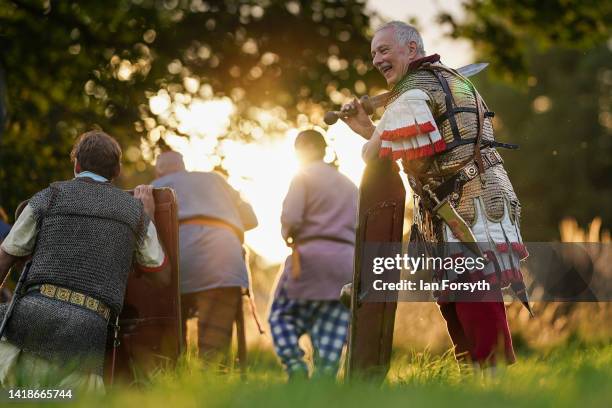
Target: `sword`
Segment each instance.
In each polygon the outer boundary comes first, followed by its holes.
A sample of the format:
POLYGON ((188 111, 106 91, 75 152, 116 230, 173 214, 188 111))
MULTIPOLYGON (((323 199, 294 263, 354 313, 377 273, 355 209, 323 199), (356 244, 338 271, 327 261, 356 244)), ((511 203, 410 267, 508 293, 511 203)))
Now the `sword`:
POLYGON ((432 213, 440 218, 451 230, 457 239, 471 251, 479 257, 486 259, 479 246, 473 233, 467 224, 451 204, 447 197, 441 201, 437 197, 434 192, 430 189, 429 185, 422 186, 422 188, 436 204, 432 211, 432 213))
MULTIPOLYGON (((445 222, 449 227, 455 236, 464 245, 471 251, 478 256, 488 261, 479 246, 473 233, 467 224, 451 204, 447 198, 441 201, 436 196, 434 192, 430 189, 429 185, 422 186, 422 188, 436 204, 432 212, 445 222)), ((524 307, 527 309, 531 317, 535 316, 530 306, 527 291, 524 282, 515 282, 511 284, 511 288, 524 307)))
MULTIPOLYGON (((387 100, 391 94, 391 90, 382 94, 376 96, 370 97, 367 95, 362 96, 359 100, 367 114, 369 115, 373 114, 375 109, 385 105, 387 100)), ((487 67, 490 63, 473 63, 459 68, 454 71, 465 77, 470 77, 476 75, 487 67)), ((357 112, 354 108, 353 110, 341 111, 328 111, 324 116, 324 122, 330 126, 336 123, 339 118, 354 116, 357 112)))
POLYGON ((511 284, 511 288, 524 307, 528 310, 530 317, 534 317, 535 316, 533 312, 529 303, 529 299, 524 282, 515 282, 511 284))
POLYGON ((464 66, 457 69, 456 70, 458 73, 465 77, 470 77, 475 75, 479 73, 485 69, 490 64, 488 63, 472 63, 474 64, 469 64, 464 66))
POLYGON ((1 324, 0 325, 0 339, 2 339, 7 325, 18 297, 20 297, 21 293, 21 287, 26 277, 29 270, 31 264, 31 260, 28 260, 25 264, 23 268, 22 272, 17 282, 15 289, 14 294, 8 306, 1 324))

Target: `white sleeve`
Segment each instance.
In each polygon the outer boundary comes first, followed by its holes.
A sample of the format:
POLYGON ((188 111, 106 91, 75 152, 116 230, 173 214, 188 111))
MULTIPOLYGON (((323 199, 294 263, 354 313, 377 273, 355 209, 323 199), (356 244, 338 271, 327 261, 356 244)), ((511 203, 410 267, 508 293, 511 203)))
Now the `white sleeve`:
POLYGON ((0 246, 4 252, 14 256, 19 257, 30 255, 34 248, 37 236, 36 221, 34 217, 33 211, 28 203, 12 227, 9 233, 0 246))
POLYGON ((363 145, 362 152, 362 159, 367 162, 374 160, 378 158, 381 147, 381 142, 379 130, 375 130, 372 135, 370 139, 363 145))
POLYGON ((138 269, 145 272, 157 272, 167 264, 167 259, 158 238, 157 232, 154 223, 150 222, 148 227, 146 236, 141 245, 137 249, 135 254, 136 262, 139 267, 138 269))

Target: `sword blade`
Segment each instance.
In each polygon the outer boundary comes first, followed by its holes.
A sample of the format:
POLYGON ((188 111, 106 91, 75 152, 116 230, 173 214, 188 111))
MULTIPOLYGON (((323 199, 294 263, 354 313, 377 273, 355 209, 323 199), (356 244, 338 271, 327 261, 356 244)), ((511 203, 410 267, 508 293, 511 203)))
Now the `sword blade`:
POLYGON ((447 199, 445 199, 434 208, 433 212, 445 222, 449 227, 455 236, 461 243, 463 245, 479 257, 484 257, 483 253, 479 246, 473 233, 465 221, 453 207, 447 199))
POLYGON ((475 75, 484 70, 490 64, 488 63, 473 63, 456 69, 457 72, 466 77, 470 77, 475 75))

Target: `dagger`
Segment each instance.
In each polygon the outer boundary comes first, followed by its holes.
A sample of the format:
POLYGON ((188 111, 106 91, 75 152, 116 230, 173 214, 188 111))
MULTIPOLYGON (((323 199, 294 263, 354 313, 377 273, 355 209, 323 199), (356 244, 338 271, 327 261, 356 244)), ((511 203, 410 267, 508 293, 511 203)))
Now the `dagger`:
POLYGON ((430 189, 429 185, 424 185, 423 190, 429 195, 431 199, 436 205, 431 212, 443 220, 445 224, 449 226, 456 238, 472 252, 478 256, 486 260, 487 259, 480 248, 472 231, 466 222, 451 204, 447 197, 441 201, 437 198, 434 192, 430 189))

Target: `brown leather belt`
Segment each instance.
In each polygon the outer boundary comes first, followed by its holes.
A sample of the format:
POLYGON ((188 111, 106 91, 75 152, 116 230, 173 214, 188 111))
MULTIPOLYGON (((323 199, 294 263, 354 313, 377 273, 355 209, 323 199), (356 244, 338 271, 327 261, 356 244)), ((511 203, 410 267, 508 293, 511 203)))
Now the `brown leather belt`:
POLYGON ((301 266, 300 255, 298 251, 298 245, 317 240, 324 240, 343 243, 347 244, 354 245, 354 241, 349 240, 337 237, 329 236, 324 236, 313 236, 302 238, 295 240, 291 237, 287 241, 287 245, 292 249, 291 260, 292 269, 291 270, 291 275, 293 279, 298 279, 301 275, 301 266))
MULTIPOLYGON (((471 161, 456 173, 433 190, 436 197, 441 201, 450 196, 450 201, 456 203, 459 199, 463 185, 475 178, 481 173, 475 161, 471 161)), ((503 164, 503 160, 496 150, 491 150, 482 154, 483 165, 485 170, 499 164, 503 164)), ((425 200, 424 202, 427 206, 427 196, 423 194, 421 190, 423 186, 415 176, 408 175, 409 182, 411 186, 419 196, 425 200)), ((435 204, 430 207, 435 207, 435 204)))
POLYGON ((237 236, 241 243, 245 242, 244 241, 244 234, 239 229, 227 222, 214 218, 202 216, 179 220, 179 225, 192 225, 209 226, 227 229, 237 236))

